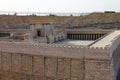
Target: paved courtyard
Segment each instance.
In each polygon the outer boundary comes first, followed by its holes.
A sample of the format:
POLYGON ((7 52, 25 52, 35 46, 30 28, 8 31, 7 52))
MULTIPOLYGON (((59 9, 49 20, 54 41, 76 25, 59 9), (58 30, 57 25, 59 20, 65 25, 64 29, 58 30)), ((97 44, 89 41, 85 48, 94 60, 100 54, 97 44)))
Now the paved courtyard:
POLYGON ((86 46, 89 45, 95 41, 85 40, 63 40, 65 41, 56 42, 56 44, 60 44, 73 45, 82 45, 86 46))

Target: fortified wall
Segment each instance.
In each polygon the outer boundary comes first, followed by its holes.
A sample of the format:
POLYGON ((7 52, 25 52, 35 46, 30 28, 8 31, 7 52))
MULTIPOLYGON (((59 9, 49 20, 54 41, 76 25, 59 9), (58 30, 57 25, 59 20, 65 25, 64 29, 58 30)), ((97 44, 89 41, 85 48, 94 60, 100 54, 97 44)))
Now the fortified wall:
POLYGON ((37 43, 29 42, 9 42, 1 41, 0 44, 0 79, 3 80, 119 80, 119 76, 118 78, 120 66, 119 65, 120 61, 119 60, 119 56, 120 36, 120 31, 114 31, 105 37, 95 42, 95 43, 88 47, 76 45, 72 45, 54 44, 37 43))
POLYGON ((0 76, 1 80, 44 80, 110 80, 111 78, 111 74, 110 69, 111 71, 110 65, 109 52, 109 48, 105 47, 106 48, 101 48, 95 47, 97 48, 92 47, 92 48, 77 46, 56 45, 41 44, 29 43, 24 43, 6 42, 0 42, 0 52, 1 50, 0 57, 0 66, 1 72, 0 76))
MULTIPOLYGON (((96 30, 97 32, 88 31, 89 33, 79 30, 72 29, 72 31, 68 29, 67 28, 68 34, 67 33, 68 38, 73 39, 77 36, 76 40, 77 39, 89 40, 94 39, 95 41, 91 44, 88 46, 73 45, 57 44, 56 43, 52 44, 41 43, 27 42, 14 42, 0 41, 0 80, 119 80, 120 68, 119 63, 120 65, 120 58, 119 60, 120 54, 119 56, 120 50, 119 51, 120 43, 120 32, 119 30, 113 31, 110 32, 112 33, 106 34, 110 31, 100 31, 100 32, 96 30), (102 37, 100 38, 98 40, 98 37, 102 37), (79 34, 77 33, 82 32, 79 34)), ((79 25, 80 26, 91 23, 103 23, 116 22, 120 22, 120 20, 119 13, 93 13, 85 16, 12 16, 8 15, 0 16, 0 24, 14 24, 27 23, 33 25, 35 25, 31 23, 39 24, 42 23, 52 23, 66 25, 65 27, 70 26, 75 26, 79 25)))

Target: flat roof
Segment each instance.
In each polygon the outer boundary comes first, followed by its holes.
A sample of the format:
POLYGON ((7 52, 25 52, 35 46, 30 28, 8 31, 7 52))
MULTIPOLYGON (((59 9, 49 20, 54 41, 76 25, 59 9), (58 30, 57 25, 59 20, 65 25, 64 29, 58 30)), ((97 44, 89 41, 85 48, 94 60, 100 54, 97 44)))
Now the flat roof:
POLYGON ((102 39, 96 42, 92 45, 89 47, 103 47, 110 46, 113 42, 120 34, 120 30, 116 30, 118 31, 115 31, 111 33, 102 39))
POLYGON ((55 42, 55 44, 59 44, 72 45, 80 45, 87 46, 94 42, 95 41, 85 40, 72 40, 66 39, 68 40, 58 41, 60 42, 55 42))

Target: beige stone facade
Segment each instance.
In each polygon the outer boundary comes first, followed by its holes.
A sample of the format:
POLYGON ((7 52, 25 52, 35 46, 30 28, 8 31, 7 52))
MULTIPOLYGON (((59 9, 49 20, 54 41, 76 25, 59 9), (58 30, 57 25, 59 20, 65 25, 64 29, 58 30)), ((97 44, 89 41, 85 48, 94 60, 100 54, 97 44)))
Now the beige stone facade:
MULTIPOLYGON (((87 16, 76 17, 74 16, 66 16, 68 17, 62 16, 63 17, 55 16, 44 16, 38 17, 32 16, 26 17, 21 16, 17 17, 17 16, 12 17, 16 24, 17 23, 30 23, 30 32, 29 39, 28 41, 20 42, 16 42, 0 41, 0 80, 119 80, 119 76, 118 78, 119 73, 120 65, 119 67, 120 61, 119 56, 120 50, 119 51, 120 46, 120 30, 116 30, 88 29, 64 29, 64 28, 56 29, 54 24, 58 24, 65 25, 66 23, 66 28, 69 25, 74 25, 68 23, 72 23, 71 20, 75 20, 74 24, 77 25, 81 25, 93 22, 95 23, 100 22, 100 23, 105 22, 118 21, 119 23, 119 16, 120 14, 111 14, 96 13, 98 14, 94 13, 87 16), (84 45, 57 44, 57 42, 64 41, 65 39, 80 40, 89 40, 93 41, 91 44, 86 46, 84 45), (16 18, 19 18, 17 22, 16 18), (42 20, 39 19, 42 18, 42 20)), ((6 20, 6 16, 1 18, 1 20, 6 20)), ((7 21, 4 23, 10 23, 11 25, 11 21, 7 21)), ((11 18, 11 16, 7 16, 9 18, 11 18)))
MULTIPOLYGON (((27 54, 20 52, 22 53, 6 52, 7 53, 2 52, 1 54, 1 58, 2 58, 0 62, 1 62, 1 80, 18 80, 22 79, 29 80, 109 80, 111 79, 110 68, 110 63, 109 59, 103 59, 99 60, 95 59, 94 60, 90 59, 82 58, 84 57, 79 58, 73 57, 75 58, 69 57, 65 57, 53 56, 55 55, 51 56, 40 55, 41 51, 39 54, 27 54), (8 75, 10 76, 7 76, 8 75)), ((74 56, 74 53, 67 53, 69 54, 73 54, 74 56)), ((49 55, 49 50, 48 53, 49 55)), ((78 53, 81 54, 83 53, 78 53)))
POLYGON ((115 64, 119 64, 119 57, 115 57, 118 56, 119 56, 119 44, 120 38, 118 32, 119 34, 119 31, 115 31, 110 34, 102 39, 99 40, 90 46, 85 47, 83 46, 71 45, 51 44, 34 43, 18 42, 0 42, 0 52, 1 50, 0 57, 0 79, 3 80, 116 80, 120 66, 115 64), (107 43, 102 45, 98 45, 99 42, 100 43, 102 44, 105 40, 107 43), (96 47, 97 44, 98 46, 96 47))

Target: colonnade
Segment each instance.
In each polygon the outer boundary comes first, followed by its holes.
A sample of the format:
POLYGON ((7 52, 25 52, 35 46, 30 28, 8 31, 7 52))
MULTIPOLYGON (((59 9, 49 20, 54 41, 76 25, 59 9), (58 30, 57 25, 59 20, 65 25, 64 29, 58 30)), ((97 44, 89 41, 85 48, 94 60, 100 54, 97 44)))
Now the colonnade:
POLYGON ((99 38, 105 34, 67 34, 67 39, 80 40, 95 40, 99 38))
POLYGON ((0 37, 6 37, 10 36, 10 35, 9 31, 8 33, 0 33, 0 37))

